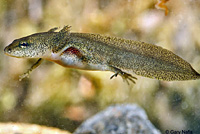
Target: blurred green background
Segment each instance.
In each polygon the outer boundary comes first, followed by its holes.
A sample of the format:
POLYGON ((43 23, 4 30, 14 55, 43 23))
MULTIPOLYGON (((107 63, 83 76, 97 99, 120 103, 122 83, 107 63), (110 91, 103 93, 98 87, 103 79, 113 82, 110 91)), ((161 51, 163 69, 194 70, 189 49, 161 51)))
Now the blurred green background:
POLYGON ((54 63, 46 61, 38 68, 32 72, 29 78, 19 81, 19 75, 23 74, 38 59, 19 59, 6 56, 3 52, 4 47, 11 43, 14 39, 29 35, 38 32, 48 31, 49 29, 57 26, 61 28, 65 25, 72 25, 71 32, 82 32, 97 33, 142 41, 158 45, 170 50, 189 62, 199 73, 200 70, 200 1, 196 0, 171 0, 166 4, 169 9, 169 13, 166 17, 164 11, 155 8, 156 0, 56 0, 1 0, 0 3, 0 97, 0 122, 20 122, 33 123, 56 127, 73 132, 80 124, 83 121, 110 105, 120 103, 136 103, 145 109, 152 123, 163 132, 167 129, 172 130, 192 130, 194 133, 200 130, 200 80, 193 81, 173 82, 165 82, 137 76, 138 79, 135 85, 128 85, 119 77, 110 80, 111 72, 87 71, 65 68, 54 63))

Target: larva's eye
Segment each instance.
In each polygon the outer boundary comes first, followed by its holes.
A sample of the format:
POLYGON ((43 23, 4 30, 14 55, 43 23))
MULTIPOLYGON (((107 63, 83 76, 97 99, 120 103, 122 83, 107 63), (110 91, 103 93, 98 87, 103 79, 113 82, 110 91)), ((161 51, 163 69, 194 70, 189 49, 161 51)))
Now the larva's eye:
POLYGON ((25 42, 20 42, 19 45, 19 47, 23 48, 27 48, 25 47, 29 46, 29 43, 25 42))

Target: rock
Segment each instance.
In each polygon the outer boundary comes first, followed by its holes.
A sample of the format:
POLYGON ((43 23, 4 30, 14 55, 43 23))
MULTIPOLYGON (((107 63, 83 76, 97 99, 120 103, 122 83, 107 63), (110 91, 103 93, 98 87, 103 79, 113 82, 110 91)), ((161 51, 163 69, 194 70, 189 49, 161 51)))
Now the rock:
POLYGON ((47 127, 38 125, 31 124, 19 123, 0 123, 0 134, 71 134, 71 133, 66 131, 51 127, 47 127))
POLYGON ((109 107, 105 110, 99 113, 98 113, 84 122, 78 127, 74 133, 75 134, 161 134, 161 132, 155 128, 149 120, 144 110, 138 106, 136 105, 128 104, 124 104, 126 105, 121 105, 111 106, 109 107))

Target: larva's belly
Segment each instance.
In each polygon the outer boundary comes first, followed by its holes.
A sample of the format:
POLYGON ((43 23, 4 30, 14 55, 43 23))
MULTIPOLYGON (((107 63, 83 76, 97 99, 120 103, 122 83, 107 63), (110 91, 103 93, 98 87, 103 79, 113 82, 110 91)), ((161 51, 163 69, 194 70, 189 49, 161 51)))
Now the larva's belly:
POLYGON ((86 58, 83 56, 79 54, 79 55, 69 52, 66 52, 66 51, 60 54, 58 54, 52 53, 51 58, 49 59, 47 59, 56 63, 65 67, 75 68, 79 69, 88 70, 96 70, 107 71, 111 71, 109 66, 100 62, 95 62, 95 63, 90 59, 86 58))

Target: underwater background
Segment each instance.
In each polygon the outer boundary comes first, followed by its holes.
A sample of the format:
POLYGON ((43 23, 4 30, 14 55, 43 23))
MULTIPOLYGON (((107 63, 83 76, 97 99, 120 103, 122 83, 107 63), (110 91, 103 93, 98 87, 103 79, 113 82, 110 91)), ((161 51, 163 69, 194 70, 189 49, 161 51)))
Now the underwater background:
POLYGON ((54 27, 61 27, 68 25, 72 26, 71 31, 76 32, 98 33, 100 34, 121 37, 134 40, 142 41, 160 46, 172 51, 187 61, 200 73, 200 1, 196 0, 169 0, 166 4, 170 12, 165 16, 165 11, 155 8, 156 0, 72 0, 1 0, 0 3, 0 122, 18 122, 31 123, 55 127, 73 132, 83 121, 100 111, 111 105, 118 104, 137 104, 146 110, 149 120, 162 132, 166 130, 190 130, 194 132, 200 132, 200 80, 165 82, 134 75, 138 78, 135 84, 128 85, 119 77, 109 80, 113 72, 89 71, 66 68, 52 62, 46 61, 30 74, 29 78, 19 81, 19 76, 25 72, 38 59, 20 59, 6 56, 3 51, 4 47, 8 45, 15 39, 39 32, 44 32, 54 27))

